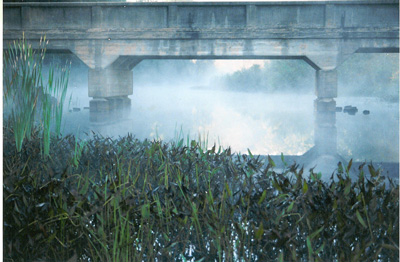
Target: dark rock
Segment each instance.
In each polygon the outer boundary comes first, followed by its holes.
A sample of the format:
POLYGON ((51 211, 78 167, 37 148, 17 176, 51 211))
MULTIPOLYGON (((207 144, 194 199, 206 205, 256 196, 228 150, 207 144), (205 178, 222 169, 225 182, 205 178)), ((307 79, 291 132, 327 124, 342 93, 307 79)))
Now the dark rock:
POLYGON ((82 109, 87 110, 91 109, 89 108, 91 107, 85 107, 82 109))
POLYGON ((73 112, 79 112, 80 110, 80 108, 73 108, 73 112))
POLYGON ((349 112, 347 111, 349 110, 353 107, 350 105, 348 105, 344 107, 343 112, 345 113, 349 112))
POLYGON ((358 111, 357 107, 354 107, 350 105, 346 106, 345 106, 343 110, 344 113, 348 113, 350 115, 355 115, 358 111))
POLYGON ((370 111, 368 110, 364 110, 363 113, 365 115, 369 115, 370 113, 370 111))

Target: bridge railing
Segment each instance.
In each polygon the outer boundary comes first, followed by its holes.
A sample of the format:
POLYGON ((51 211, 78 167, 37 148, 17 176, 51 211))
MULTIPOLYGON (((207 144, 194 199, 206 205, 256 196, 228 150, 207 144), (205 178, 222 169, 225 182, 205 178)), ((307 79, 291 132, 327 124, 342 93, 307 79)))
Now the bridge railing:
POLYGON ((317 1, 307 2, 248 2, 226 3, 221 2, 211 3, 194 2, 186 3, 93 3, 70 2, 66 3, 4 3, 4 30, 92 30, 98 29, 107 30, 120 30, 163 29, 175 28, 190 29, 247 29, 251 28, 268 29, 292 29, 313 28, 336 29, 369 28, 391 29, 399 27, 399 2, 391 0, 381 0, 377 1, 317 1))

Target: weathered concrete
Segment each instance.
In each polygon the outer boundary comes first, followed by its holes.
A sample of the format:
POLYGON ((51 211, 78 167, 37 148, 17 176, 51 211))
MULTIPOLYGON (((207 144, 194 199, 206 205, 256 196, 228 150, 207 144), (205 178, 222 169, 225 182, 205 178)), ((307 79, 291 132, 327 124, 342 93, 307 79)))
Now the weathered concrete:
POLYGON ((259 58, 302 57, 316 69, 332 70, 355 51, 398 51, 399 23, 398 0, 378 0, 374 1, 282 2, 210 3, 4 3, 4 42, 22 37, 23 30, 27 39, 34 40, 45 34, 50 41, 49 49, 58 49, 69 50, 78 56, 91 68, 106 68, 118 60, 120 56, 129 56, 137 60, 151 58, 259 58))
POLYGON ((106 69, 96 68, 94 69, 89 69, 89 97, 109 97, 124 96, 131 95, 133 91, 132 89, 133 85, 133 75, 130 70, 122 69, 118 69, 108 68, 106 69))
POLYGON ((89 96, 95 98, 91 103, 92 110, 101 111, 116 107, 115 101, 123 100, 125 104, 128 95, 132 94, 132 75, 130 70, 143 59, 255 59, 302 58, 316 70, 315 133, 315 146, 319 154, 330 154, 336 151, 336 126, 335 109, 337 93, 337 67, 355 52, 399 52, 399 0, 354 0, 352 1, 294 2, 181 3, 4 3, 4 44, 22 37, 22 31, 28 40, 39 40, 41 36, 46 35, 50 42, 47 49, 68 50, 75 54, 89 67, 89 96))
POLYGON ((319 155, 328 154, 335 154, 337 151, 337 140, 336 117, 336 101, 333 99, 337 97, 337 73, 336 68, 332 70, 316 70, 316 82, 315 93, 317 98, 314 102, 315 123, 314 124, 314 145, 319 155))

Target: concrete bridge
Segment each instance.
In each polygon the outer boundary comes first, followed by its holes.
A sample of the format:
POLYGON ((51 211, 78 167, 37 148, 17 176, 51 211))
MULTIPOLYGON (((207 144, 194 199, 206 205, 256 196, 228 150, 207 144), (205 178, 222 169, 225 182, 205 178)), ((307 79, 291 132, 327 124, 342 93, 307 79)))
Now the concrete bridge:
POLYGON ((128 96, 132 94, 133 86, 133 75, 131 71, 143 59, 303 59, 316 70, 315 131, 315 147, 319 155, 336 152, 336 120, 335 111, 337 92, 337 67, 355 52, 399 52, 399 0, 354 0, 353 1, 289 2, 178 3, 4 3, 4 44, 15 39, 21 38, 23 31, 28 40, 38 40, 45 34, 49 40, 48 50, 71 51, 89 67, 89 96, 93 98, 90 103, 91 111, 107 111, 118 105, 124 104, 131 105, 128 96))

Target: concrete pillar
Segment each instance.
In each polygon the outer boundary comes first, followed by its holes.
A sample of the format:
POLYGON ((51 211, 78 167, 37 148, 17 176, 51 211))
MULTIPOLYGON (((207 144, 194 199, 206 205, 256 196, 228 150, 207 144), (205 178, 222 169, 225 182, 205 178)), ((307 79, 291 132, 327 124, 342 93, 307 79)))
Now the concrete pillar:
POLYGON ((337 152, 337 140, 336 117, 336 103, 335 99, 337 96, 337 73, 336 69, 331 70, 316 70, 316 84, 315 91, 317 98, 314 102, 315 123, 314 126, 314 138, 315 148, 317 151, 318 155, 335 155, 337 152))
POLYGON ((89 69, 89 97, 94 97, 90 102, 90 112, 107 112, 126 108, 130 108, 130 99, 127 97, 133 93, 133 75, 131 70, 110 68, 106 69, 89 69))
POLYGON ((142 59, 134 56, 119 56, 116 58, 108 59, 111 58, 101 55, 91 57, 95 60, 104 61, 102 60, 107 60, 107 66, 104 68, 101 63, 95 63, 95 67, 89 69, 88 96, 93 98, 90 102, 90 111, 94 116, 97 111, 100 119, 102 118, 100 113, 109 112, 123 109, 130 108, 131 102, 128 96, 133 94, 133 77, 132 70, 136 65, 142 61, 142 59))
POLYGON ((89 82, 88 80, 89 88, 89 97, 98 98, 104 98, 122 96, 127 96, 133 94, 133 75, 131 70, 105 69, 99 69, 89 69, 89 82))

